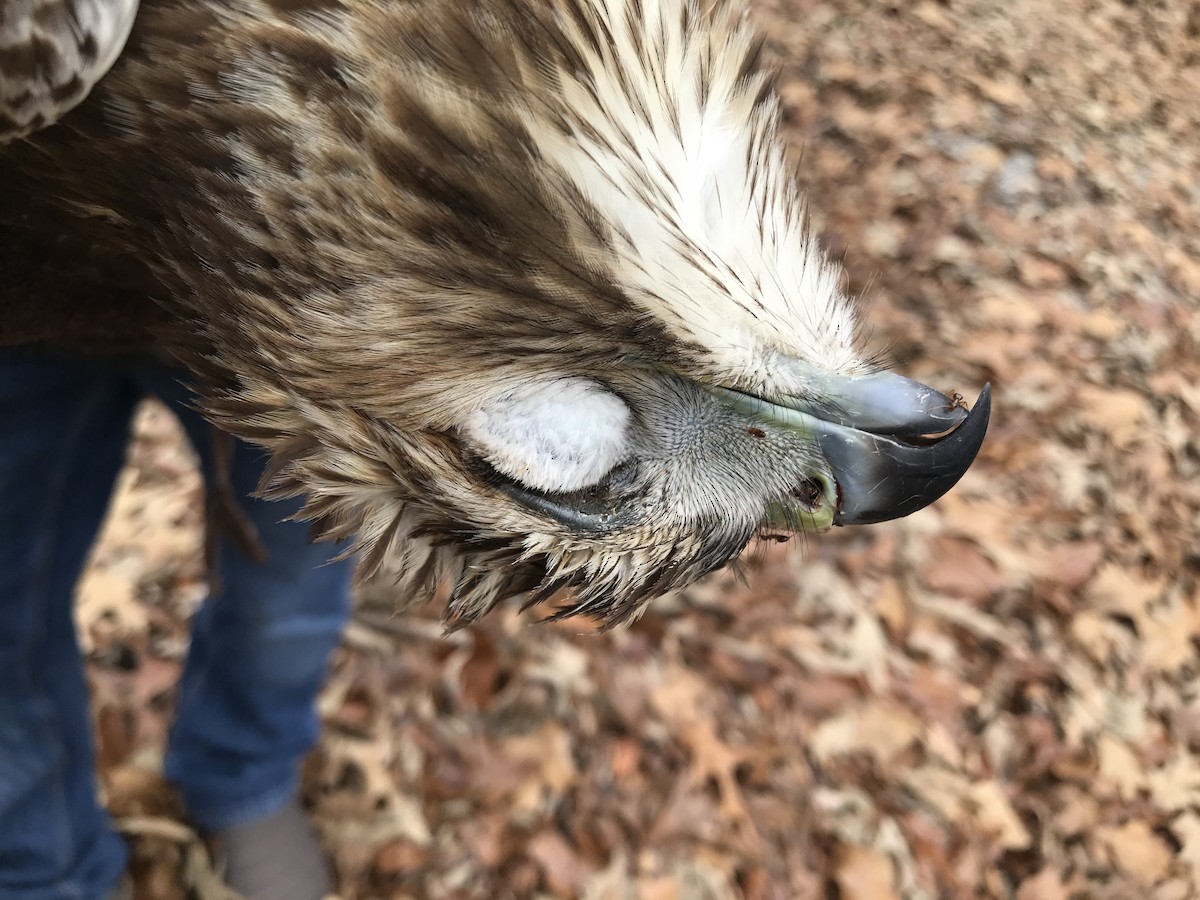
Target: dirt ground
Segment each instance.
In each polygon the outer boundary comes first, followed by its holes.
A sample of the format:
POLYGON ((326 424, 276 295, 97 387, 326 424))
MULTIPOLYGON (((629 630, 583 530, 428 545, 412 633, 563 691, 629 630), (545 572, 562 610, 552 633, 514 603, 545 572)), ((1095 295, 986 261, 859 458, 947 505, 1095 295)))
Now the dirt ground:
MULTIPOLYGON (((655 606, 636 627, 600 637, 504 609, 477 627, 445 638, 431 606, 397 616, 386 584, 368 589, 322 699, 326 732, 306 772, 306 793, 337 863, 344 898, 557 898, 675 900, 1015 897, 1024 900, 1200 897, 1200 439, 1200 3, 1102 0, 914 2, 763 0, 753 8, 785 69, 781 88, 818 228, 869 305, 873 341, 905 373, 972 399, 986 381, 995 387, 992 429, 980 460, 950 496, 910 519, 751 552, 744 581, 725 574, 655 606)), ((201 488, 168 414, 145 408, 110 522, 82 588, 79 616, 89 651, 107 799, 134 836, 141 896, 218 898, 199 850, 154 779, 192 610, 205 592, 199 553, 201 488)))

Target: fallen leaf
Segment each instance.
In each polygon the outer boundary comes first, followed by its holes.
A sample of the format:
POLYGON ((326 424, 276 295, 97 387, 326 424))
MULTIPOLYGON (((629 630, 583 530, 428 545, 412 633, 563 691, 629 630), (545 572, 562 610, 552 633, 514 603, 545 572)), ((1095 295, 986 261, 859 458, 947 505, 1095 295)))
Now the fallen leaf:
POLYGON ((1076 390, 1075 395, 1078 413, 1081 420, 1089 429, 1104 434, 1118 450, 1126 449, 1142 431, 1142 425, 1149 415, 1146 397, 1134 391, 1089 385, 1084 385, 1076 390))
POLYGON ((1097 743, 1097 779, 1102 785, 1114 787, 1117 796, 1125 800, 1132 800, 1149 785, 1144 767, 1135 754, 1126 743, 1110 735, 1106 734, 1101 736, 1097 743))
POLYGON ((827 764, 835 757, 852 753, 866 753, 885 765, 915 742, 922 732, 922 723, 914 714, 904 708, 880 699, 873 699, 854 706, 837 716, 822 722, 812 734, 809 743, 809 750, 818 763, 827 764))
POLYGON ((1017 891, 1015 900, 1069 900, 1072 890, 1062 877, 1062 873, 1051 867, 1046 867, 1034 876, 1023 881, 1017 891))
POLYGON ((506 739, 502 745, 501 753, 510 761, 523 767, 528 773, 512 800, 513 809, 525 813, 531 813, 542 808, 548 802, 562 796, 574 783, 578 776, 578 770, 574 760, 570 736, 562 726, 555 722, 546 722, 535 732, 506 739))
POLYGON ((1163 839, 1152 831, 1144 820, 1134 819, 1122 826, 1101 826, 1096 829, 1096 837, 1121 869, 1147 885, 1155 884, 1167 875, 1174 855, 1163 839))
POLYGON ((997 781, 989 780, 972 785, 969 796, 969 802, 980 825, 984 831, 994 836, 1000 847, 1011 850, 1020 850, 1029 847, 1031 836, 1010 802, 1006 793, 997 781))
POLYGON ((1004 586, 1005 581, 998 569, 985 554, 973 542, 945 536, 938 536, 931 541, 929 558, 922 570, 922 579, 932 590, 978 603, 986 599, 1004 586))
POLYGON ((892 861, 885 855, 870 849, 851 845, 843 848, 835 874, 835 878, 843 900, 888 900, 899 897, 894 886, 894 867, 892 861))
POLYGON ((548 886, 556 896, 574 896, 594 870, 584 865, 576 853, 557 831, 545 830, 531 838, 526 849, 529 855, 538 865, 542 872, 548 886))

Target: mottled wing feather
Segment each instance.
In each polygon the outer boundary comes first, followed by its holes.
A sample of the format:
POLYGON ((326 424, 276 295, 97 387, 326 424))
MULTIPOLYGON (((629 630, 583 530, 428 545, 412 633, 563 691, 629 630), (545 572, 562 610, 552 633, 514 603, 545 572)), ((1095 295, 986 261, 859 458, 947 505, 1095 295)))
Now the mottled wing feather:
POLYGON ((112 66, 126 43, 139 0, 0 0, 0 145, 51 124, 85 98, 93 86, 112 66))

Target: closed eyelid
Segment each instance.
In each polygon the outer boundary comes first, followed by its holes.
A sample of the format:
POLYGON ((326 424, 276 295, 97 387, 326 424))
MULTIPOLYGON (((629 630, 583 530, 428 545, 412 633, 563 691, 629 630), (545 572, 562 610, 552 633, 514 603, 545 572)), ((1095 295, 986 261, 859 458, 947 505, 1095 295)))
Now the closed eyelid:
POLYGON ((460 429, 467 443, 498 471, 530 487, 545 491, 576 491, 599 483, 626 455, 630 411, 622 400, 597 383, 584 378, 561 378, 513 386, 478 407, 460 429))

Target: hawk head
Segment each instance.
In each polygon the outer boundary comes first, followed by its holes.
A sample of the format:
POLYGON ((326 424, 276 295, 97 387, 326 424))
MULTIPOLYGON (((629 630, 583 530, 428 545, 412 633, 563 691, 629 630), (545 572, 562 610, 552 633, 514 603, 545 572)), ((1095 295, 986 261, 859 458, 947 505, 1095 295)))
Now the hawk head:
POLYGON ((469 622, 514 593, 540 601, 569 588, 562 614, 588 612, 607 625, 628 619, 650 599, 727 563, 760 531, 814 530, 904 516, 941 496, 965 472, 982 443, 990 410, 987 390, 969 415, 959 400, 878 367, 858 342, 861 313, 813 238, 779 130, 778 102, 759 60, 760 45, 736 3, 725 0, 438 0, 383 4, 362 0, 180 2, 146 8, 127 54, 63 133, 48 132, 13 165, 33 174, 44 159, 107 167, 104 182, 40 173, 61 205, 105 222, 113 242, 151 267, 179 324, 166 339, 198 375, 203 404, 217 423, 273 451, 263 490, 278 496, 303 495, 317 535, 354 541, 366 575, 385 567, 410 593, 448 582, 450 624, 469 622))

